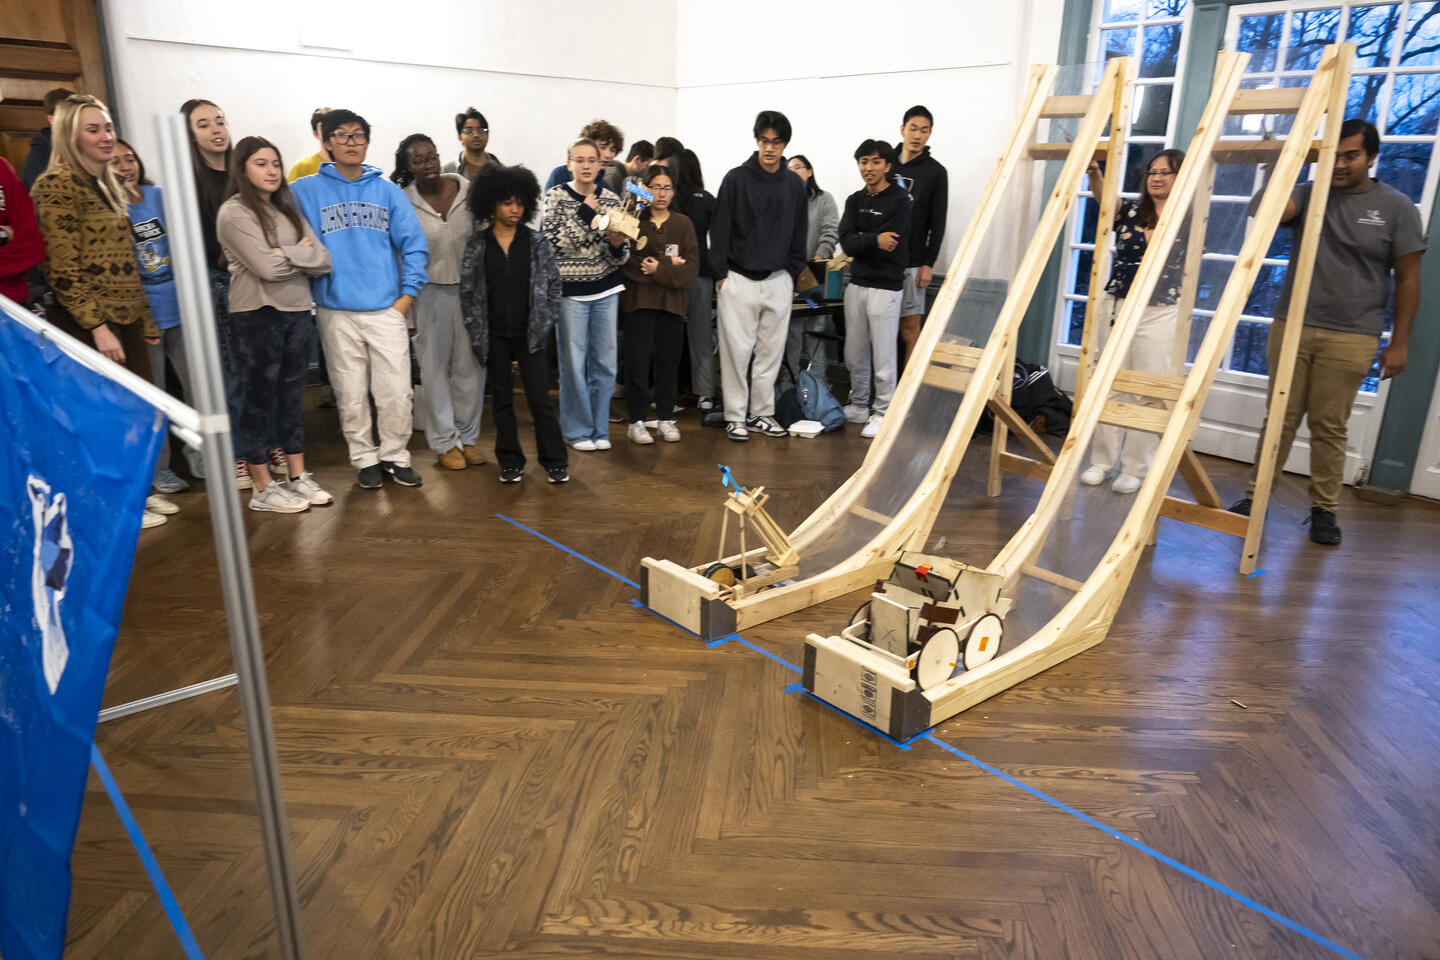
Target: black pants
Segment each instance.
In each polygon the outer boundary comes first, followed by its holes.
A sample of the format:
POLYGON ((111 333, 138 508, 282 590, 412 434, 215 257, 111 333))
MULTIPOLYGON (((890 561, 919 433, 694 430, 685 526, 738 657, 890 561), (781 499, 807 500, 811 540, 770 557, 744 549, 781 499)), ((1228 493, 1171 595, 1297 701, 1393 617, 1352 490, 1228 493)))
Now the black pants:
POLYGON ((650 372, 652 360, 654 365, 654 399, 657 419, 662 421, 674 419, 679 365, 685 342, 686 318, 662 310, 642 309, 622 314, 621 322, 626 344, 625 365, 625 395, 629 422, 645 421, 650 399, 650 372))
POLYGON ((229 313, 231 343, 237 368, 241 399, 241 414, 237 432, 239 453, 249 464, 268 464, 268 438, 272 424, 276 444, 287 454, 298 454, 304 451, 302 400, 314 335, 310 312, 286 312, 268 306, 255 310, 229 313))
POLYGON ((495 454, 501 469, 522 468, 527 461, 519 440, 515 413, 512 362, 518 365, 521 379, 534 424, 539 462, 546 471, 567 466, 567 452, 553 404, 549 395, 549 366, 546 349, 530 352, 524 335, 514 338, 490 337, 486 374, 492 401, 490 408, 496 435, 495 454))

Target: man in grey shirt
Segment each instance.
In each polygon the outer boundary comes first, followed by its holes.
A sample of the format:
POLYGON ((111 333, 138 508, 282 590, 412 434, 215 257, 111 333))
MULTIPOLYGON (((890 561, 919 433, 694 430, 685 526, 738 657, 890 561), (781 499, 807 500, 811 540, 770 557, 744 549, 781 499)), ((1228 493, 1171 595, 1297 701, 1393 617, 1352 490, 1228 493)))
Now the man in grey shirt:
MULTIPOLYGON (((1392 269, 1395 277, 1394 326, 1390 344, 1380 354, 1381 379, 1402 373, 1420 290, 1420 261, 1426 245, 1415 204, 1401 192, 1367 176, 1379 153, 1379 137, 1374 125, 1353 118, 1342 125, 1331 184, 1276 462, 1277 471, 1285 463, 1301 420, 1307 418, 1310 431, 1310 540, 1324 545, 1339 545, 1342 536, 1335 517, 1343 477, 1348 419, 1357 391, 1370 370, 1379 345, 1392 269)), ((1267 345, 1268 369, 1276 369, 1294 275, 1288 271, 1267 345)), ((1282 216, 1282 224, 1303 224, 1313 184, 1297 185, 1282 216)), ((1246 495, 1230 509, 1248 516, 1257 479, 1253 470, 1246 495)), ((1264 430, 1254 458, 1258 469, 1264 430)))

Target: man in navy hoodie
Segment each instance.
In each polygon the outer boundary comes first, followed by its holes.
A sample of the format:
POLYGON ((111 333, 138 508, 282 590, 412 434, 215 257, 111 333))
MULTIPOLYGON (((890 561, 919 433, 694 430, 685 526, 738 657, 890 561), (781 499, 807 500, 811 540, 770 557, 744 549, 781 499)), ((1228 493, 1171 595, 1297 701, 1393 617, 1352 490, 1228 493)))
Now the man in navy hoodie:
POLYGON ((894 152, 888 143, 872 139, 862 142, 854 154, 865 187, 848 196, 838 229, 841 248, 854 259, 850 267, 851 281, 844 294, 845 336, 844 355, 851 383, 850 401, 845 410, 847 421, 863 423, 862 438, 876 437, 897 383, 897 333, 908 252, 907 239, 913 204, 907 192, 893 182, 894 152), (871 392, 872 375, 874 382, 873 400, 871 392))
POLYGON ((752 127, 758 148, 746 162, 726 173, 719 189, 710 228, 710 252, 717 290, 717 326, 724 410, 729 439, 744 442, 752 431, 771 436, 787 435, 774 418, 774 384, 784 354, 795 281, 805 264, 808 215, 804 182, 784 168, 783 152, 791 137, 791 123, 779 111, 761 111, 752 127))
POLYGON ((298 179, 291 187, 298 207, 332 255, 333 271, 312 281, 319 329, 352 465, 357 468, 360 487, 378 489, 386 477, 403 486, 420 486, 421 478, 410 466, 409 442, 412 436, 412 396, 407 314, 427 278, 428 245, 409 200, 376 166, 364 164, 371 130, 367 121, 350 110, 340 109, 327 112, 322 124, 323 144, 334 160, 322 163, 318 173, 298 179), (372 441, 371 396, 377 412, 379 443, 372 441))
POLYGON ((925 292, 931 281, 932 269, 939 254, 945 230, 948 206, 948 174, 945 167, 930 155, 928 145, 933 125, 932 113, 921 104, 906 110, 901 129, 901 141, 896 147, 899 163, 895 173, 895 180, 907 190, 913 201, 907 245, 909 250, 899 324, 907 359, 918 339, 925 310, 925 292))

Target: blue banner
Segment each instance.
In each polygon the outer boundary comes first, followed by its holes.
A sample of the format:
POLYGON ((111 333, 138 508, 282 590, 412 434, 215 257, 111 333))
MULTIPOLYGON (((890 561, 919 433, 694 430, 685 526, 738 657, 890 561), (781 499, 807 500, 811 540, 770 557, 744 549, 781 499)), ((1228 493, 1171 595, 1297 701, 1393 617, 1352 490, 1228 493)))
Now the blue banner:
POLYGON ((84 798, 92 739, 134 557, 141 517, 166 421, 153 407, 122 387, 77 363, 45 339, 0 313, 0 587, 0 955, 7 960, 59 960, 64 948, 71 881, 69 864, 84 798))

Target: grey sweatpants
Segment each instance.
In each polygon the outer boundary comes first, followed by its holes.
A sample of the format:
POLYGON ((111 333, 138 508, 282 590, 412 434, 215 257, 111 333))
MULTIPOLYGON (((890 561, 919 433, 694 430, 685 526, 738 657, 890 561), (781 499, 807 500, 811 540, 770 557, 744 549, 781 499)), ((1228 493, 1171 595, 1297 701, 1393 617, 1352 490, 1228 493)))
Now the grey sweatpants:
POLYGON ((411 311, 416 331, 415 343, 423 386, 422 403, 417 410, 429 447, 438 454, 476 443, 481 427, 485 380, 485 372, 478 364, 462 317, 458 284, 438 284, 432 282, 423 287, 411 311))
POLYGON ((717 328, 725 418, 727 422, 743 422, 751 417, 774 415, 775 381, 782 360, 790 316, 794 283, 786 270, 777 270, 761 281, 754 281, 732 270, 717 295, 717 328))
POLYGON ((844 359, 850 378, 850 405, 871 408, 875 414, 884 415, 896 386, 898 361, 897 356, 898 324, 903 291, 874 288, 851 283, 846 289, 844 297, 845 330, 844 359), (874 380, 874 395, 872 401, 871 388, 872 375, 874 380))

